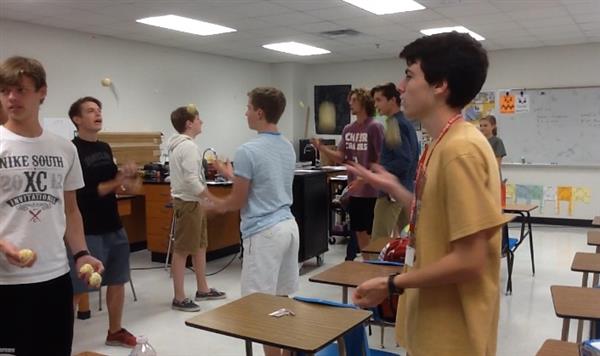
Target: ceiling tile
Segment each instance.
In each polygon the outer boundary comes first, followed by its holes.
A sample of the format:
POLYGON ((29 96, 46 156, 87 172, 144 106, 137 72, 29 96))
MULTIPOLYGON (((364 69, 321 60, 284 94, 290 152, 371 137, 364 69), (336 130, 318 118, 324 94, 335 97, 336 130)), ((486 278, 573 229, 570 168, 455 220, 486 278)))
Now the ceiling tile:
POLYGON ((478 2, 474 3, 468 3, 460 4, 452 6, 444 6, 436 8, 435 11, 440 14, 449 17, 453 17, 458 16, 462 17, 467 16, 478 16, 486 14, 493 14, 500 13, 500 10, 491 4, 484 2, 478 2))
POLYGON ((303 24, 308 24, 322 22, 320 18, 306 14, 302 13, 294 12, 288 12, 290 13, 285 13, 263 17, 257 17, 257 19, 276 25, 285 26, 303 24))
POLYGON ((307 12, 308 14, 319 18, 323 20, 327 20, 329 21, 341 19, 361 17, 362 16, 377 16, 353 6, 347 5, 349 6, 340 6, 333 8, 329 8, 317 10, 312 10, 307 12))
POLYGON ((511 18, 517 20, 526 20, 545 18, 552 18, 569 17, 570 15, 567 11, 563 6, 550 7, 546 5, 526 8, 520 10, 508 11, 505 13, 511 18))

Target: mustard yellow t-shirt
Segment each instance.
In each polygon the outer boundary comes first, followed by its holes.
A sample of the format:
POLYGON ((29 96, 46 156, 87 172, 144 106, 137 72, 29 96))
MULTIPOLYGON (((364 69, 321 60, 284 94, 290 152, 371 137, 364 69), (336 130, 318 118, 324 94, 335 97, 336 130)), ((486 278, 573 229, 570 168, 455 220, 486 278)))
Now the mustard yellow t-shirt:
MULTIPOLYGON (((416 262, 413 268, 418 269, 434 263, 449 253, 451 249, 451 242, 489 228, 504 224, 500 199, 500 177, 496 160, 491 148, 485 137, 472 124, 465 122, 458 122, 452 125, 433 152, 426 173, 426 179, 421 200, 421 206, 415 231, 416 241, 416 262)), ((499 277, 501 234, 499 229, 488 242, 488 258, 485 270, 479 278, 468 282, 428 288, 407 289, 399 302, 396 331, 399 343, 407 349, 411 356, 494 356, 496 352, 497 331, 499 307, 499 277)))

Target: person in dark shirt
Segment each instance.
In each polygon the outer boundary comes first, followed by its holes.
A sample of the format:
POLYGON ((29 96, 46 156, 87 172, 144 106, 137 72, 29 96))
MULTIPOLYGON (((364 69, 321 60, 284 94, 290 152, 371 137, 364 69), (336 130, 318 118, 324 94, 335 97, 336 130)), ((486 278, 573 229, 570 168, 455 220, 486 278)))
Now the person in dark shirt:
MULTIPOLYGON (((400 94, 393 83, 375 86, 371 91, 376 107, 380 114, 387 116, 383 142, 381 150, 380 163, 387 171, 391 173, 410 191, 414 190, 413 184, 420 152, 419 144, 414 126, 405 117, 400 108, 400 94)), ((402 204, 391 197, 386 193, 380 192, 375 205, 372 235, 376 238, 391 236, 394 231, 400 231, 408 222, 408 209, 403 208, 402 204)))
POLYGON ((488 115, 488 116, 481 118, 479 122, 481 131, 491 145, 493 150, 500 170, 501 161, 507 154, 505 147, 502 140, 497 136, 497 123, 496 118, 492 115, 488 115))
MULTIPOLYGON (((130 277, 129 256, 129 242, 118 213, 116 193, 131 193, 138 187, 137 168, 134 163, 127 163, 119 170, 115 164, 110 146, 106 143, 98 140, 98 133, 102 128, 102 103, 93 97, 85 97, 79 99, 72 104, 68 114, 77 128, 78 136, 72 140, 77 149, 82 169, 85 187, 77 190, 77 200, 83 220, 85 235, 90 253, 104 263, 105 271, 102 284, 107 286, 107 303, 109 322, 109 328, 105 344, 113 346, 135 347, 137 338, 121 326, 124 301, 124 284, 128 282, 130 277)), ((77 305, 81 294, 88 291, 88 287, 73 278, 74 304, 77 305)), ((71 267, 71 275, 77 275, 78 271, 71 267)))

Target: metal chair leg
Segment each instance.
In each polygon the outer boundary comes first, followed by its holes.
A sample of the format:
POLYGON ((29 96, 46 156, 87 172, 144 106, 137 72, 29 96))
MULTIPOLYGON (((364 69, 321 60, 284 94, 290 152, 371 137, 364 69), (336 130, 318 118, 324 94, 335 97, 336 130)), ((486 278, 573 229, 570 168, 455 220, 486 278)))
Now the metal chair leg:
POLYGON ((99 309, 97 310, 102 311, 102 287, 100 286, 98 290, 99 296, 99 309))
POLYGON ((167 272, 169 269, 169 259, 171 254, 172 244, 174 240, 175 222, 175 215, 173 211, 173 213, 169 235, 169 240, 167 252, 165 260, 165 264, 164 268, 167 272))
POLYGON ((131 274, 131 272, 130 271, 129 278, 129 282, 132 292, 134 298, 134 302, 138 301, 136 293, 132 279, 131 274))

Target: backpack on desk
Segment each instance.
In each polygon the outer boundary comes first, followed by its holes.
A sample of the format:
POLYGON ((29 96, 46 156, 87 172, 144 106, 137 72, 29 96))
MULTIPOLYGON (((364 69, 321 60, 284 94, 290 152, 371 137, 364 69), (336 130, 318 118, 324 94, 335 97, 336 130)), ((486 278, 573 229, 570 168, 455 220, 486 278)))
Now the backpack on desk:
MULTIPOLYGON (((409 240, 405 234, 401 233, 401 237, 392 239, 391 241, 387 243, 380 253, 379 259, 384 261, 404 263, 406 252, 409 242, 409 240)), ((379 315, 382 320, 389 323, 395 323, 397 307, 399 296, 395 295, 390 298, 387 298, 380 303, 376 308, 379 315)), ((403 228, 403 232, 407 231, 403 228)))

